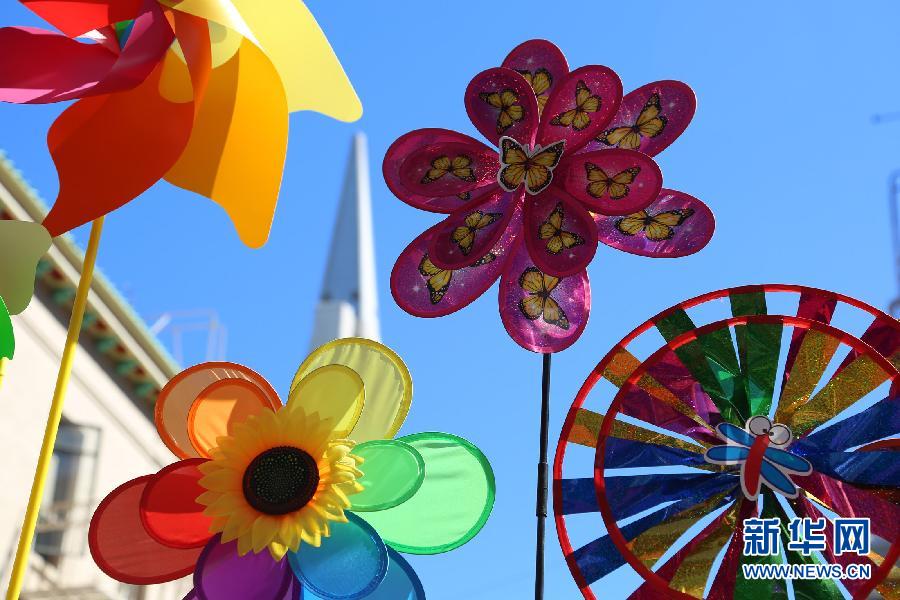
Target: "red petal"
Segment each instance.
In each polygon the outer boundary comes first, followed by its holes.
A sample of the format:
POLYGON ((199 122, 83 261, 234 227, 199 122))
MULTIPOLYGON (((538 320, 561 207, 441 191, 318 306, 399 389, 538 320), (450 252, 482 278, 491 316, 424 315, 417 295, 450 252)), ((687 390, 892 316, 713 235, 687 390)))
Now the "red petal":
POLYGON ((140 585, 162 583, 179 579, 193 572, 203 548, 183 549, 172 548, 161 544, 148 534, 141 523, 140 508, 141 498, 147 486, 155 476, 150 475, 132 480, 113 490, 101 503, 92 517, 88 537, 90 550, 95 562, 107 575, 125 583, 140 585))
POLYGON ((144 0, 19 0, 22 4, 70 37, 77 37, 92 30, 121 21, 134 18, 138 12, 144 0))
POLYGON ((161 543, 173 548, 195 548, 204 546, 212 536, 210 532, 211 519, 202 514, 204 507, 196 502, 196 498, 206 490, 198 484, 203 475, 197 467, 207 461, 203 459, 188 459, 168 466, 161 470, 145 488, 140 503, 140 514, 144 527, 151 536, 161 543))

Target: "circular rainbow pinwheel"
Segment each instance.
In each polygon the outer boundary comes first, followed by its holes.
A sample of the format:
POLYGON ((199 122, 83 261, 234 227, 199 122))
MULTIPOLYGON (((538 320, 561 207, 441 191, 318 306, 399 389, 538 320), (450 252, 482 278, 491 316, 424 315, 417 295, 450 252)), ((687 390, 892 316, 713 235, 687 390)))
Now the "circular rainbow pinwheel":
POLYGON ((659 81, 642 86, 623 97, 621 80, 611 69, 594 64, 571 71, 560 49, 546 40, 530 40, 513 49, 501 65, 476 75, 465 92, 465 108, 474 126, 494 147, 463 134, 443 129, 419 129, 400 137, 387 151, 382 169, 388 186, 398 198, 416 208, 450 215, 415 239, 400 255, 392 272, 391 289, 398 306, 418 317, 441 317, 467 306, 500 278, 499 305, 503 324, 516 343, 533 352, 550 353, 564 350, 578 339, 587 323, 591 301, 587 270, 600 242, 617 249, 649 257, 678 257, 696 253, 708 243, 714 231, 714 217, 704 202, 678 191, 663 188, 662 173, 652 157, 667 147, 686 129, 695 111, 694 93, 684 82, 659 81))
POLYGON ((268 382, 249 368, 232 363, 202 363, 179 374, 162 390, 156 406, 156 424, 162 439, 180 460, 152 475, 139 477, 116 488, 103 500, 92 518, 89 539, 92 556, 101 569, 116 580, 138 585, 161 583, 193 574, 194 588, 188 600, 298 600, 305 597, 338 600, 424 600, 425 594, 413 569, 399 553, 434 554, 450 551, 470 541, 486 523, 494 502, 494 474, 485 456, 467 440, 445 433, 420 433, 393 439, 409 412, 413 385, 404 363, 389 348, 369 340, 348 338, 331 342, 314 351, 299 368, 285 405, 268 382))
POLYGON ((657 315, 633 331, 600 361, 576 396, 560 438, 554 468, 554 510, 561 544, 571 571, 585 598, 595 599, 605 577, 627 563, 644 581, 631 598, 768 598, 792 588, 795 598, 866 598, 874 590, 886 597, 896 596, 896 570, 890 571, 900 554, 900 473, 898 469, 900 324, 882 311, 840 294, 800 286, 764 285, 723 290, 686 301, 657 315), (868 564, 873 575, 867 579, 746 579, 742 564, 868 564), (756 517, 780 520, 781 553, 774 556, 744 556, 744 521, 756 517), (869 555, 841 552, 833 544, 834 517, 869 518, 874 542, 869 555), (792 518, 827 519, 826 549, 808 554, 788 548, 788 524, 792 518))

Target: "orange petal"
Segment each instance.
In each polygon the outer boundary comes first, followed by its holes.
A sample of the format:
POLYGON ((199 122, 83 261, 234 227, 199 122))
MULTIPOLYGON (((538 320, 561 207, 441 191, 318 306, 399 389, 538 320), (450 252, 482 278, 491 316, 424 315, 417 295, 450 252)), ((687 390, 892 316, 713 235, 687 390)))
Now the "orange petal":
MULTIPOLYGON (((180 458, 187 458, 204 456, 194 447, 192 438, 209 439, 209 434, 200 433, 200 423, 218 423, 221 428, 222 421, 214 419, 210 421, 207 417, 217 416, 221 420, 230 401, 221 397, 240 395, 244 400, 232 400, 232 408, 246 415, 251 408, 260 409, 264 406, 276 410, 281 407, 281 402, 275 390, 261 375, 243 365, 227 362, 207 362, 189 368, 172 378, 159 394, 155 408, 155 422, 161 438, 173 453, 180 458), (258 395, 253 395, 249 404, 244 404, 251 398, 247 388, 237 388, 244 383, 248 383, 256 388, 258 395), (210 385, 223 381, 234 385, 210 389, 210 385), (195 421, 193 427, 189 426, 191 420, 195 421), (198 424, 198 413, 201 417, 198 424)), ((224 416, 226 429, 238 421, 224 416)))
POLYGON ((164 177, 171 183, 210 198, 222 206, 233 222, 242 241, 250 247, 261 247, 268 238, 280 187, 287 145, 288 113, 284 89, 277 72, 271 62, 261 50, 248 40, 244 38, 237 53, 228 61, 212 70, 204 97, 198 111, 191 138, 182 156, 164 177))
POLYGON ((193 117, 193 103, 174 104, 160 96, 159 85, 164 62, 179 59, 170 53, 140 86, 124 92, 80 100, 64 111, 50 128, 48 144, 59 175, 60 189, 58 198, 43 223, 54 237, 117 209, 142 193, 160 179, 179 158, 189 138, 193 117))

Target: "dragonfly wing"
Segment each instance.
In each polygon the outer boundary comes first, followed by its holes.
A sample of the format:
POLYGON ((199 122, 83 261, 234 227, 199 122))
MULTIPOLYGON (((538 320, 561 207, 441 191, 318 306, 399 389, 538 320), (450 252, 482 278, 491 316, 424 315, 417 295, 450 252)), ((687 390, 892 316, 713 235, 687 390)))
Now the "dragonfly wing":
POLYGON ((798 492, 797 488, 788 476, 772 464, 762 460, 760 473, 764 481, 773 489, 788 497, 792 498, 797 496, 798 492))
POLYGON ((742 429, 730 423, 721 423, 717 426, 717 430, 722 438, 746 446, 751 446, 756 437, 742 429))
POLYGON ((787 470, 795 473, 804 475, 809 474, 812 470, 812 465, 804 458, 789 452, 776 448, 768 447, 763 455, 765 459, 782 467, 787 470))
POLYGON ((713 446, 705 451, 705 457, 708 462, 720 464, 734 464, 745 460, 749 454, 749 449, 741 446, 727 445, 713 446))

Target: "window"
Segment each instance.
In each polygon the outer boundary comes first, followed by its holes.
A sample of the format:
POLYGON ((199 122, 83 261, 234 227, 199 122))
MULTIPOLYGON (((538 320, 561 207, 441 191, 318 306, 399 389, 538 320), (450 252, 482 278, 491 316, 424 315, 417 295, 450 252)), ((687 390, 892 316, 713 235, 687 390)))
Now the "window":
POLYGON ((85 551, 86 531, 90 516, 90 502, 92 498, 101 431, 96 427, 79 426, 63 418, 59 428, 44 493, 35 539, 35 551, 49 563, 57 566, 65 553, 81 554, 85 551), (66 533, 73 530, 77 533, 67 537, 66 533))

